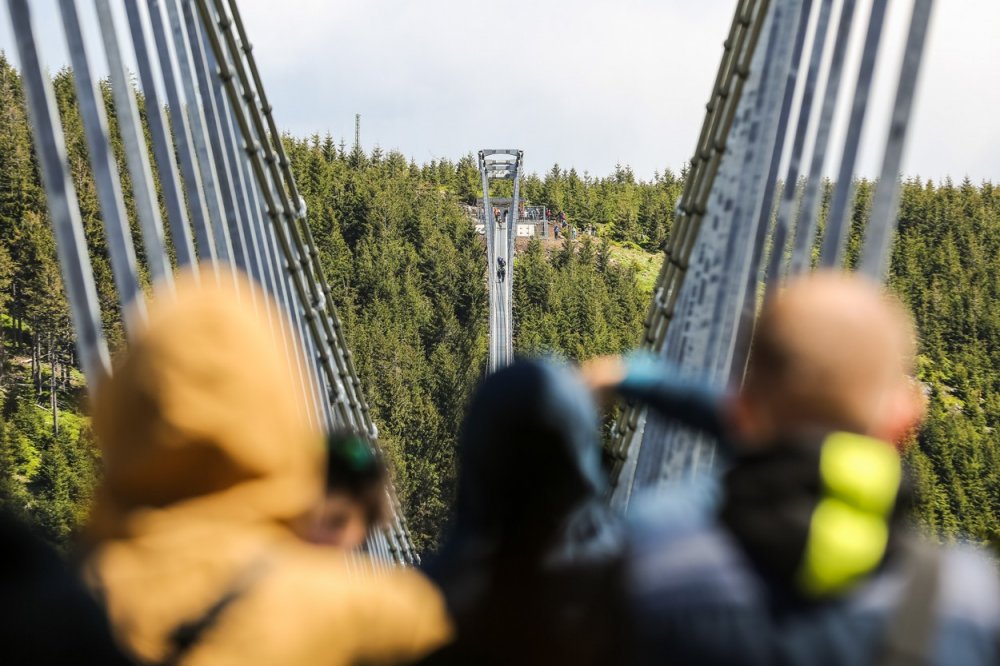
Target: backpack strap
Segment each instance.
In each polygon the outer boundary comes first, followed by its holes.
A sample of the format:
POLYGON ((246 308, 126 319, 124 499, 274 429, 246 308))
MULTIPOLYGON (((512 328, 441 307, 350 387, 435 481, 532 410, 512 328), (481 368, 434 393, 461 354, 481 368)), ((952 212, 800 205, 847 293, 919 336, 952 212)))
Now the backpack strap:
POLYGON ((901 545, 904 585, 897 606, 890 615, 881 654, 876 663, 880 666, 926 666, 932 663, 942 560, 942 554, 939 547, 908 534, 901 545))
POLYGON ((181 663, 194 647, 201 642, 207 633, 218 624, 220 618, 229 607, 243 596, 261 576, 265 568, 263 561, 257 561, 236 577, 218 598, 197 617, 178 624, 169 635, 169 651, 166 657, 160 662, 161 666, 175 666, 181 663))

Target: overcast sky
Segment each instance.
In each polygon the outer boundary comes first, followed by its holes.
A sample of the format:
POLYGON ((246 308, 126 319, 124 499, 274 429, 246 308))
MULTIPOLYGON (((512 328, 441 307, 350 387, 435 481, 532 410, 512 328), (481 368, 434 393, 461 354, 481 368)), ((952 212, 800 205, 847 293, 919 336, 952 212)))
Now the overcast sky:
MULTIPOLYGON (((618 163, 629 164, 644 179, 665 167, 677 169, 691 156, 736 0, 507 0, 501 3, 470 0, 246 0, 240 3, 279 125, 295 134, 330 133, 351 143, 355 112, 362 114, 362 143, 397 149, 421 162, 440 156, 454 158, 483 147, 523 148, 528 170, 545 171, 554 163, 602 176, 618 163)), ((907 175, 1000 180, 1000 0, 937 0, 904 170, 907 175)), ((904 36, 912 0, 890 0, 887 36, 882 49, 860 171, 871 176, 877 172, 904 36)), ((32 0, 51 69, 66 63, 54 0, 32 0)), ((13 57, 13 45, 7 13, 0 10, 0 47, 13 57)), ((847 72, 855 71, 862 33, 857 29, 847 72)), ((866 16, 872 0, 859 0, 858 16, 866 16)), ((844 123, 838 123, 833 145, 838 146, 844 123)), ((840 160, 837 148, 828 155, 828 165, 840 160)))

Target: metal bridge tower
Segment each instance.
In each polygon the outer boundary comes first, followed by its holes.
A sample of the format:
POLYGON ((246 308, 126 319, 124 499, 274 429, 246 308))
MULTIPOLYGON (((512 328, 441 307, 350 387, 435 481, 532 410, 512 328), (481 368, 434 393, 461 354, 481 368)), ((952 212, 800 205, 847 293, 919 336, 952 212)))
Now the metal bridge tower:
POLYGON ((479 168, 482 182, 483 198, 483 219, 487 244, 489 302, 490 306, 489 323, 490 336, 489 369, 491 373, 509 364, 513 359, 512 336, 512 296, 514 243, 519 206, 519 185, 522 172, 523 151, 516 149, 485 149, 479 151, 479 168), (513 180, 513 192, 510 200, 490 199, 489 184, 491 180, 513 180), (505 276, 501 277, 498 267, 501 257, 505 265, 505 276), (494 214, 493 205, 499 208, 499 215, 494 214))

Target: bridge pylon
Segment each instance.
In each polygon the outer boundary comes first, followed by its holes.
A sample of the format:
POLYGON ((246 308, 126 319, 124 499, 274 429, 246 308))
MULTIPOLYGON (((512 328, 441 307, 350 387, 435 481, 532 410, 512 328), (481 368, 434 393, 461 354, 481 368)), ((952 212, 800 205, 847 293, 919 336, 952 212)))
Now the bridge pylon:
POLYGON ((487 244, 490 342, 488 369, 491 373, 510 364, 513 358, 512 336, 513 332, 512 301, 514 242, 520 202, 519 190, 523 161, 523 151, 516 149, 483 149, 478 153, 483 195, 482 214, 487 244), (491 180, 513 180, 513 192, 509 201, 503 200, 504 207, 494 207, 494 202, 501 203, 490 197, 489 185, 491 180))

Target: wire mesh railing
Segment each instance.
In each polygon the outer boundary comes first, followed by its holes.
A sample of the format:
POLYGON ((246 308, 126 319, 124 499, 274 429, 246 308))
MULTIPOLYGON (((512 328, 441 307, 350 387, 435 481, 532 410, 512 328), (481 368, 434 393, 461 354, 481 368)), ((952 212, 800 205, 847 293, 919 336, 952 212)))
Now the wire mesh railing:
MULTIPOLYGON (((739 0, 724 47, 723 56, 706 110, 706 115, 688 171, 676 218, 665 251, 665 258, 654 289, 654 295, 645 321, 641 348, 661 352, 675 311, 680 290, 707 205, 708 198, 726 148, 729 135, 750 69, 750 65, 760 36, 769 0, 739 0)), ((622 411, 613 428, 610 452, 612 457, 611 484, 614 492, 643 417, 643 409, 629 404, 622 411)))

